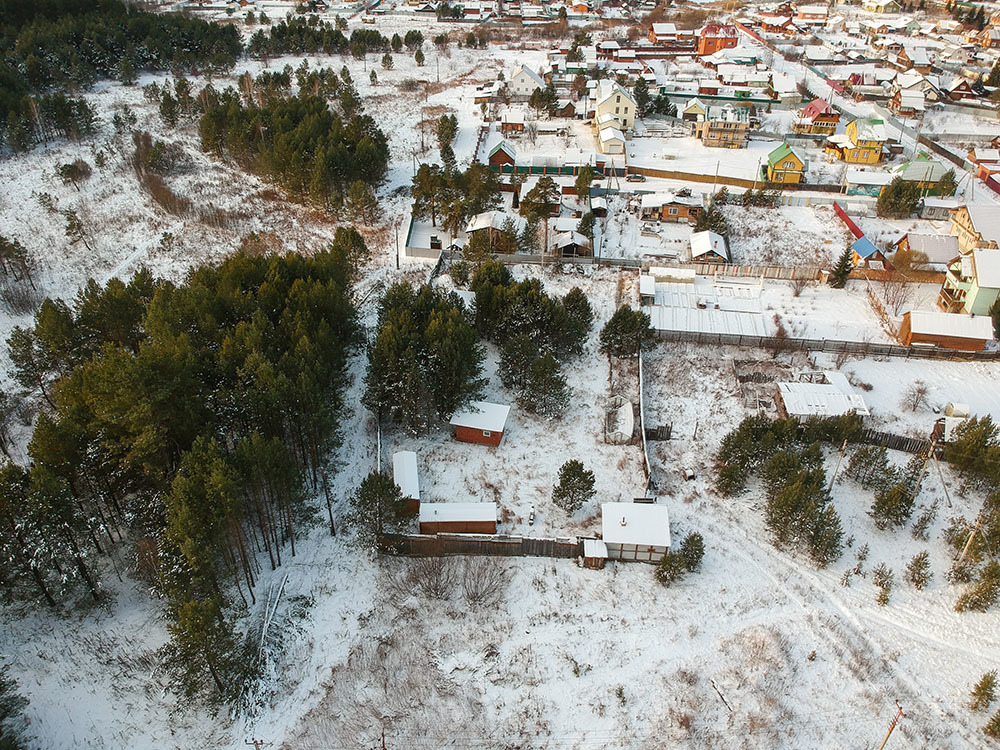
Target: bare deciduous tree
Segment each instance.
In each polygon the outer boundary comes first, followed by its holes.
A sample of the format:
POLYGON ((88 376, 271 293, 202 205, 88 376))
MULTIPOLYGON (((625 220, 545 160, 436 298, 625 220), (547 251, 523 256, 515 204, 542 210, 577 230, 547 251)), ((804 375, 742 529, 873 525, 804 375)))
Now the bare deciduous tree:
POLYGON ((927 396, 928 396, 929 388, 925 382, 921 380, 916 380, 905 390, 901 398, 900 407, 915 412, 921 405, 926 406, 928 401, 927 396))
POLYGON ((881 283, 881 294, 884 304, 893 316, 899 316, 913 296, 913 287, 909 280, 901 274, 897 274, 891 279, 881 283))
POLYGON ((490 607, 499 604, 506 590, 508 581, 507 574, 507 568, 498 560, 494 558, 467 558, 462 573, 462 588, 466 601, 472 606, 479 606, 490 607))
POLYGON ((428 598, 443 600, 449 598, 456 582, 456 572, 452 559, 444 557, 428 557, 416 559, 413 566, 413 582, 417 589, 428 598))

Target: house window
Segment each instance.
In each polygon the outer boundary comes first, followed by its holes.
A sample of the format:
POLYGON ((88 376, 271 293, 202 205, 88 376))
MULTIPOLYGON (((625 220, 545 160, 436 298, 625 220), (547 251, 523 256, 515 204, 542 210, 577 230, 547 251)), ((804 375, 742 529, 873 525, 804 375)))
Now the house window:
POLYGON ((676 208, 669 208, 668 210, 668 214, 672 216, 674 216, 678 214, 678 209, 676 208))
POLYGON ((616 107, 615 109, 615 113, 616 115, 619 114, 619 107, 616 107))
POLYGON ((616 103, 619 103, 620 105, 621 98, 620 100, 620 96, 616 96, 616 103))
POLYGON ((793 169, 795 165, 793 161, 791 160, 786 160, 783 164, 783 168, 788 169, 793 169))
POLYGON ((491 437, 491 431, 486 431, 485 429, 482 433, 484 437, 491 437))

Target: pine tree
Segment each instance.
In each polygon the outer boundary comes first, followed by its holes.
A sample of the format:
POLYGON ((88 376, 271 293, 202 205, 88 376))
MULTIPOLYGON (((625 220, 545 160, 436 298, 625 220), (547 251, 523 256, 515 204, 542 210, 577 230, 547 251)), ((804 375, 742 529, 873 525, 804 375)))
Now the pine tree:
POLYGON ((409 501, 403 497, 401 490, 388 475, 373 470, 362 482, 349 499, 350 509, 347 519, 348 524, 355 532, 355 544, 362 549, 373 552, 382 548, 382 534, 400 533, 411 521, 414 515, 408 508, 409 501))
POLYGON ((600 333, 600 351, 608 356, 627 357, 636 355, 642 346, 651 341, 655 334, 651 326, 651 321, 649 315, 639 310, 635 310, 623 304, 605 324, 600 333))
POLYGON ((391 70, 394 66, 394 62, 392 57, 389 53, 385 53, 382 58, 381 65, 384 70, 391 70))
POLYGON ((527 384, 531 365, 539 356, 538 347, 530 335, 522 333, 508 339, 502 346, 498 367, 498 373, 503 385, 509 388, 521 389, 527 384))
POLYGON ((176 127, 179 117, 179 106, 177 100, 168 89, 164 88, 159 106, 159 113, 162 121, 169 127, 176 127))
POLYGON ((518 403, 529 412, 548 419, 557 417, 564 413, 570 398, 570 392, 559 364, 550 353, 546 353, 532 361, 524 385, 518 396, 518 403))
POLYGON ((668 586, 682 579, 688 571, 688 567, 682 554, 678 551, 668 550, 658 563, 654 571, 654 576, 659 583, 664 586, 668 586))
POLYGON ((986 735, 994 739, 1000 739, 1000 710, 998 710, 992 717, 988 723, 984 726, 983 730, 986 735))
POLYGON ((571 353, 578 353, 582 350, 583 346, 593 327, 593 310, 585 293, 578 287, 573 287, 563 299, 562 304, 568 320, 567 337, 567 350, 571 353))
POLYGON ((873 583, 879 590, 876 601, 879 606, 884 606, 889 603, 891 591, 894 581, 894 572, 883 563, 879 563, 873 570, 873 583))
POLYGON ((553 503, 568 513, 573 513, 596 495, 594 473, 586 469, 579 460, 571 460, 564 463, 559 470, 558 481, 553 490, 552 499, 553 503))
POLYGON ((894 485, 877 493, 869 513, 872 517, 877 528, 884 530, 893 527, 904 526, 911 516, 914 503, 914 498, 904 482, 899 482, 894 485))
POLYGON ((23 726, 22 714, 24 709, 28 705, 28 701, 17 693, 17 684, 9 675, 9 665, 4 665, 0 670, 0 750, 21 750, 24 746, 21 737, 23 726))
POLYGON ((640 74, 633 89, 633 95, 636 102, 637 116, 644 117, 649 110, 650 100, 650 95, 648 85, 644 77, 640 74))
POLYGON ((829 278, 829 283, 831 287, 838 289, 844 288, 854 267, 852 250, 848 246, 838 259, 837 263, 829 278))
POLYGON ((960 595, 954 607, 956 611, 971 611, 984 612, 990 610, 1000 597, 1000 563, 990 560, 980 572, 977 580, 965 591, 960 595))
POLYGON ((392 52, 397 54, 401 52, 403 46, 403 42, 401 38, 398 33, 394 33, 391 39, 391 46, 392 52))
POLYGON ((970 699, 969 709, 975 712, 987 711, 996 698, 996 682, 997 674, 996 670, 992 670, 983 674, 970 693, 970 699))
POLYGON ((418 48, 415 54, 414 59, 417 65, 421 67, 423 66, 425 61, 425 57, 422 49, 418 48))
POLYGON ((906 580, 913 585, 916 590, 923 590, 929 582, 933 576, 930 570, 929 556, 926 550, 914 556, 907 565, 906 572, 906 580))
POLYGON ((680 554, 687 572, 697 572, 701 565, 702 559, 704 555, 704 542, 702 536, 696 532, 692 532, 685 537, 681 545, 680 554))

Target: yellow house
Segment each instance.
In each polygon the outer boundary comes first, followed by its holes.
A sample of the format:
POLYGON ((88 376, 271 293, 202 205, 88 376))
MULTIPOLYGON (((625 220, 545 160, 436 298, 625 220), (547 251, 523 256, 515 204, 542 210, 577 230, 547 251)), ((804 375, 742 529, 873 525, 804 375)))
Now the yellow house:
POLYGON ((847 124, 845 133, 831 136, 824 145, 824 150, 849 163, 871 164, 880 162, 883 157, 883 148, 887 140, 884 122, 879 119, 857 119, 847 124))
POLYGON ((802 182, 806 165, 804 160, 787 144, 783 143, 769 154, 767 168, 767 182, 798 183, 802 182))
POLYGON ((974 204, 959 207, 952 212, 950 233, 958 237, 959 251, 963 256, 978 248, 997 249, 1000 242, 1000 212, 992 205, 974 204))
POLYGON ((599 130, 607 127, 612 118, 617 121, 617 127, 624 132, 630 130, 634 124, 636 116, 636 103, 632 96, 621 86, 613 81, 603 80, 599 84, 596 94, 596 100, 594 120, 595 125, 599 130))

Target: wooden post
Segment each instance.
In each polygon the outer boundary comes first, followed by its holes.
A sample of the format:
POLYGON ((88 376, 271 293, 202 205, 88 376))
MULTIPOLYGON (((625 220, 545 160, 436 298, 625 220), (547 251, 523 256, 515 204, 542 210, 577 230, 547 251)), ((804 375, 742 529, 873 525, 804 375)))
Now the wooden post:
POLYGON ((905 715, 898 701, 895 702, 898 710, 891 723, 886 736, 877 750, 883 750, 887 743, 899 720, 905 717, 905 715))

